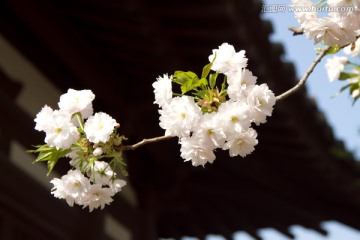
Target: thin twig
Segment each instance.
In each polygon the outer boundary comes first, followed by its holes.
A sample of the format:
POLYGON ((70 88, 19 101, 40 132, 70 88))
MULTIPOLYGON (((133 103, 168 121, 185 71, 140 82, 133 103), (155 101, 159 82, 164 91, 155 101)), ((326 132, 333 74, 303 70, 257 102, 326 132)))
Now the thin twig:
POLYGON ((304 30, 303 28, 292 26, 294 27, 289 27, 288 29, 293 32, 293 36, 297 35, 301 35, 304 34, 304 30))
POLYGON ((158 142, 171 139, 174 136, 159 136, 161 137, 157 137, 148 139, 144 139, 141 141, 135 144, 131 145, 125 145, 121 147, 122 152, 123 151, 134 150, 138 148, 147 144, 152 143, 158 142))
POLYGON ((329 46, 327 46, 320 52, 316 58, 312 63, 301 79, 299 81, 294 87, 281 94, 277 96, 276 97, 276 101, 282 100, 291 95, 300 89, 305 83, 310 75, 313 71, 316 66, 326 54, 327 52, 331 47, 329 46))

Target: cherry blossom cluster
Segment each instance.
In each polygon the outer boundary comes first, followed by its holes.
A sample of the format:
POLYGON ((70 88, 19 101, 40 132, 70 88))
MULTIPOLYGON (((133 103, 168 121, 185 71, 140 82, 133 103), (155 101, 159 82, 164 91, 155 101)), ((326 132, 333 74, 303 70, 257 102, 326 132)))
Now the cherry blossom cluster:
POLYGON ((257 78, 247 68, 247 59, 244 50, 236 52, 233 46, 224 42, 218 49, 214 49, 209 57, 210 64, 205 66, 201 78, 191 72, 184 72, 178 71, 171 75, 165 74, 157 79, 153 84, 155 96, 155 102, 160 108, 160 127, 165 129, 165 135, 179 137, 181 156, 185 161, 192 161, 193 166, 204 165, 208 162, 212 163, 215 159, 214 150, 219 149, 228 150, 231 157, 239 155, 244 157, 252 152, 258 143, 257 133, 252 127, 252 123, 258 125, 266 122, 266 117, 271 115, 276 100, 273 93, 266 84, 256 85, 257 78), (173 94, 173 84, 180 84, 182 94, 173 94), (224 80, 220 88, 216 82, 219 74, 224 75, 224 80), (216 72, 209 75, 210 69, 216 72))
POLYGON ((350 94, 355 101, 360 98, 360 64, 357 60, 357 64, 355 61, 360 57, 360 38, 355 43, 351 44, 343 49, 346 56, 334 56, 331 58, 327 59, 325 66, 330 81, 339 80, 347 82, 347 85, 343 87, 340 91, 345 91, 343 90, 349 89, 350 94))
POLYGON ((93 114, 92 102, 96 96, 89 90, 82 90, 80 91, 69 89, 67 93, 61 95, 58 105, 59 109, 54 110, 50 107, 45 105, 35 118, 36 130, 46 132, 45 145, 37 146, 37 149, 29 151, 39 154, 35 162, 46 161, 50 174, 59 158, 68 158, 71 169, 64 175, 60 178, 55 178, 50 181, 53 185, 52 193, 56 198, 63 199, 72 207, 74 203, 85 207, 89 207, 90 211, 101 206, 101 210, 106 205, 113 201, 112 197, 127 183, 124 180, 118 179, 116 173, 113 169, 117 166, 121 168, 124 164, 120 152, 115 148, 121 144, 124 137, 117 134, 117 129, 120 125, 112 117, 105 113, 101 112, 93 114))
POLYGON ((360 33, 360 0, 323 0, 316 4, 310 0, 292 0, 292 7, 299 10, 295 11, 295 16, 304 32, 309 39, 314 39, 315 44, 321 42, 329 46, 337 45, 342 46, 355 42, 360 33), (321 9, 320 4, 329 6, 330 11, 326 17, 320 17, 315 9, 321 9))

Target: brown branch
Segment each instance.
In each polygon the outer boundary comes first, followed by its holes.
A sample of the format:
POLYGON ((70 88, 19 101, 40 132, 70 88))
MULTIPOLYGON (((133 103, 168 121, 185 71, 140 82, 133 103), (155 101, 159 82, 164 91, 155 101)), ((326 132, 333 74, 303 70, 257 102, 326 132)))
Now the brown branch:
POLYGON ((316 66, 326 54, 327 52, 331 47, 329 46, 327 46, 320 52, 316 58, 312 63, 301 79, 299 81, 294 87, 281 94, 277 96, 276 97, 276 101, 282 100, 291 95, 300 89, 305 83, 310 75, 313 71, 316 66))
POLYGON ((144 139, 141 141, 135 144, 131 145, 125 145, 121 146, 121 150, 123 151, 134 150, 142 146, 146 145, 150 143, 160 142, 161 141, 168 140, 174 137, 172 136, 159 136, 161 137, 157 137, 148 139, 144 139))
POLYGON ((295 27, 296 26, 292 27, 289 27, 288 29, 293 32, 293 36, 300 35, 304 34, 304 29, 299 27, 295 27))

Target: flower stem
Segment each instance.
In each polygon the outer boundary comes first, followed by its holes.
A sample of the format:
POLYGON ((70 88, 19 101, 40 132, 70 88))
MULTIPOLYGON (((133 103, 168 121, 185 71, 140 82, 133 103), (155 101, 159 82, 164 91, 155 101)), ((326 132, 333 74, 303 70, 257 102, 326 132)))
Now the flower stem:
POLYGON ((84 132, 84 123, 80 112, 76 112, 78 113, 75 113, 75 115, 77 119, 80 126, 81 131, 84 132))

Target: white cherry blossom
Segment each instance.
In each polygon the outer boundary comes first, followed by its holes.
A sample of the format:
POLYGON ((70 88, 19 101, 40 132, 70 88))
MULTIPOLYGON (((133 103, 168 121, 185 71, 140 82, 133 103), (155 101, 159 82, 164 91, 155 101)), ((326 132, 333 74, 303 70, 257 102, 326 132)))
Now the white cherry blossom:
POLYGON ((242 157, 244 157, 254 151, 255 147, 258 143, 257 136, 257 134, 255 130, 251 128, 247 129, 247 130, 242 132, 235 135, 235 134, 230 137, 224 146, 223 150, 229 150, 229 155, 232 157, 239 155, 242 157))
POLYGON ((325 67, 327 71, 328 76, 330 81, 333 81, 339 78, 340 74, 344 69, 347 62, 348 62, 348 58, 343 56, 333 56, 332 58, 328 58, 325 64, 325 67))
POLYGON ((36 123, 35 129, 39 131, 44 131, 52 125, 53 116, 53 112, 54 112, 52 108, 46 105, 41 109, 41 110, 36 116, 35 120, 34 120, 36 123))
POLYGON ((163 77, 158 77, 156 83, 155 81, 152 85, 154 89, 155 99, 154 103, 158 104, 160 106, 159 107, 163 108, 167 106, 170 102, 172 98, 172 84, 171 86, 172 81, 171 80, 172 76, 169 77, 167 74, 164 74, 163 77))
POLYGON ((199 126, 194 132, 194 136, 198 136, 204 143, 205 144, 212 148, 222 148, 226 140, 226 135, 223 128, 223 122, 221 121, 220 114, 216 113, 217 112, 213 112, 211 113, 207 113, 202 116, 199 122, 199 126))
POLYGON ((231 101, 230 100, 220 105, 217 114, 219 114, 220 121, 222 122, 224 131, 225 131, 226 135, 227 136, 231 135, 234 131, 239 132, 243 131, 243 130, 248 128, 251 124, 249 116, 249 109, 248 105, 243 102, 231 101))
POLYGON ((160 127, 166 130, 164 135, 171 136, 175 136, 182 137, 189 136, 190 132, 192 132, 198 123, 200 118, 202 114, 199 106, 197 106, 192 97, 188 96, 183 96, 181 97, 177 97, 173 98, 168 106, 164 110, 159 110, 160 116, 160 127))
POLYGON ((235 71, 239 69, 245 68, 247 65, 247 60, 248 60, 245 56, 245 50, 242 50, 238 52, 236 52, 233 46, 227 43, 223 43, 218 49, 214 49, 212 54, 208 58, 210 62, 212 62, 216 56, 215 62, 213 64, 211 69, 215 71, 226 74, 232 71, 235 71))
POLYGON ((91 212, 95 209, 101 207, 102 210, 104 208, 106 204, 110 204, 113 200, 112 197, 114 196, 114 192, 109 188, 104 187, 103 188, 101 184, 94 184, 90 186, 86 195, 82 201, 81 200, 81 205, 83 205, 83 208, 88 207, 89 207, 89 211, 91 212))
POLYGON ((272 115, 273 107, 276 101, 274 93, 268 88, 267 84, 260 84, 262 85, 258 85, 254 86, 247 97, 247 102, 249 106, 250 118, 258 125, 261 123, 265 123, 266 121, 266 117, 272 115))
POLYGON ((227 82, 228 80, 228 85, 227 92, 230 98, 231 99, 235 101, 242 101, 247 95, 246 90, 247 90, 256 84, 257 77, 253 76, 252 72, 247 69, 243 69, 232 73, 228 75, 227 82))
POLYGON ((62 176, 61 179, 55 178, 50 181, 54 186, 52 190, 52 194, 56 197, 60 199, 65 199, 70 206, 74 206, 72 204, 81 202, 83 198, 87 195, 88 190, 90 186, 90 180, 84 176, 80 171, 76 169, 77 170, 69 170, 67 174, 62 176))
POLYGON ((196 136, 191 136, 193 137, 185 137, 180 139, 181 149, 180 148, 181 156, 186 161, 191 161, 193 166, 197 166, 201 165, 204 166, 207 162, 212 163, 215 159, 216 158, 211 145, 206 145, 205 143, 200 137, 196 136))
POLYGON ((99 112, 94 115, 89 117, 85 123, 84 127, 84 131, 89 141, 93 143, 100 143, 98 142, 106 143, 110 138, 110 136, 114 130, 115 126, 117 126, 117 124, 116 120, 111 117, 111 116, 107 114, 102 112, 99 112))
POLYGON ((66 111, 71 115, 77 112, 80 112, 83 118, 85 119, 92 115, 93 113, 92 101, 94 100, 95 96, 91 90, 80 90, 80 91, 72 89, 69 89, 68 92, 60 96, 60 100, 58 104, 58 105, 61 111, 62 110, 66 111))
POLYGON ((45 130, 46 135, 45 139, 45 143, 52 147, 56 147, 58 149, 66 149, 70 148, 73 143, 78 140, 80 136, 76 126, 69 121, 71 116, 67 113, 62 111, 57 110, 53 112, 51 122, 45 130))

